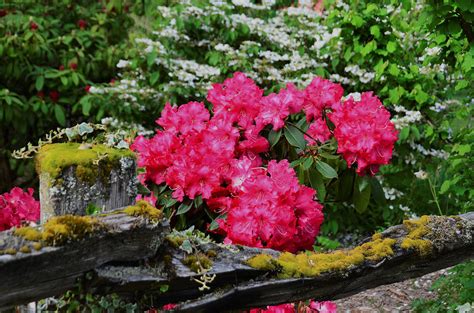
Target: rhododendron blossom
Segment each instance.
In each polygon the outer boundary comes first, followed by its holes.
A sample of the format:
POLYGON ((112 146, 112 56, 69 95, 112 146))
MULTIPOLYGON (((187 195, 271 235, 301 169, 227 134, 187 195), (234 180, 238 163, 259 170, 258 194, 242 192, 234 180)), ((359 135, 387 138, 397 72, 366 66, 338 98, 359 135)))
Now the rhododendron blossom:
POLYGON ((381 105, 380 101, 370 93, 363 94, 360 103, 350 99, 341 104, 343 90, 341 86, 321 78, 315 78, 305 90, 299 90, 291 83, 279 92, 263 96, 263 90, 242 73, 235 73, 233 77, 213 86, 206 98, 212 105, 212 115, 201 102, 190 102, 178 107, 167 104, 156 122, 161 127, 153 138, 137 137, 131 147, 138 155, 138 165, 147 171, 140 176, 141 182, 165 183, 173 190, 172 197, 180 201, 201 196, 209 208, 219 214, 227 213, 226 218, 217 220, 219 232, 225 234, 225 242, 257 247, 264 247, 293 252, 304 249, 311 249, 323 220, 322 205, 317 202, 315 190, 300 184, 294 171, 287 160, 268 160, 270 145, 264 135, 269 129, 278 130, 284 127, 289 115, 303 111, 310 125, 305 137, 311 146, 322 143, 334 136, 338 144, 338 150, 351 166, 356 161, 359 173, 364 173, 367 167, 373 173, 379 165, 387 163, 391 155, 396 135, 387 112, 381 105), (330 131, 326 123, 328 117, 336 128, 330 131))
POLYGON ((293 304, 294 303, 288 304, 284 304, 272 306, 268 306, 263 309, 250 309, 249 313, 306 313, 337 313, 337 309, 336 304, 330 301, 325 301, 319 302, 311 300, 309 305, 306 305, 301 302, 297 305, 293 304))
POLYGON ((378 170, 380 165, 387 164, 391 158, 393 150, 394 144, 397 140, 397 136, 398 132, 390 120, 390 113, 384 107, 380 100, 370 92, 362 93, 360 101, 356 101, 351 97, 345 101, 334 106, 334 111, 328 114, 330 119, 335 125, 334 135, 338 143, 338 148, 337 152, 342 154, 349 167, 353 164, 357 162, 357 173, 362 174, 366 173, 375 174, 378 170))
POLYGON ((20 225, 25 222, 35 222, 39 220, 40 216, 40 203, 33 198, 33 189, 29 187, 28 192, 24 192, 20 187, 14 187, 11 191, 0 195, 0 231, 6 230, 12 227, 20 225))

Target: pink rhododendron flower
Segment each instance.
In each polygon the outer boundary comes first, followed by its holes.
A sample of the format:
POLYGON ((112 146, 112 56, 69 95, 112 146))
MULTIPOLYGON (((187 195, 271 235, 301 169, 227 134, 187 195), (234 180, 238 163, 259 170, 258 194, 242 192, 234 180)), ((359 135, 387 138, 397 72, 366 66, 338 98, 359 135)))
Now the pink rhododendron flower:
POLYGON ((39 220, 40 216, 40 203, 33 198, 33 189, 29 187, 28 192, 24 192, 20 187, 15 187, 11 191, 0 195, 0 231, 6 230, 14 226, 19 226, 25 222, 35 222, 39 220))
POLYGON ((365 173, 374 174, 378 171, 380 165, 388 163, 392 155, 394 144, 397 140, 398 133, 390 119, 390 114, 384 107, 378 98, 370 92, 363 92, 360 101, 356 101, 351 97, 343 103, 340 103, 333 107, 334 112, 327 114, 335 126, 334 135, 338 143, 338 153, 341 153, 347 162, 349 167, 357 162, 357 172, 360 176, 365 173))
POLYGON ((148 202, 152 205, 155 206, 157 199, 153 192, 150 195, 146 196, 140 195, 142 194, 137 195, 136 199, 134 200, 137 202, 141 200, 147 201, 148 202))
POLYGON ((307 131, 305 132, 310 136, 304 135, 304 139, 307 140, 309 145, 315 145, 319 144, 313 139, 316 139, 319 143, 323 143, 328 140, 332 137, 332 135, 327 125, 325 120, 322 118, 315 118, 311 123, 307 131))
POLYGON ((319 77, 315 77, 312 81, 306 88, 304 92, 305 94, 305 101, 303 109, 305 112, 308 123, 314 119, 322 118, 322 113, 325 108, 330 108, 334 105, 340 102, 344 92, 343 88, 340 85, 319 77))
POLYGON ((252 309, 248 312, 251 313, 294 313, 296 312, 294 304, 290 303, 291 304, 284 304, 273 306, 268 306, 264 309, 252 309))
POLYGON ((319 302, 315 301, 311 301, 309 307, 312 309, 317 310, 313 312, 324 313, 337 313, 337 307, 335 303, 330 301, 325 301, 319 302))
POLYGON ((264 92, 256 85, 252 79, 248 78, 242 73, 236 72, 233 77, 225 80, 223 84, 214 84, 212 88, 208 93, 207 100, 213 104, 214 114, 214 118, 228 118, 232 123, 237 122, 239 126, 246 128, 253 124, 254 120, 260 112, 260 101, 264 92))

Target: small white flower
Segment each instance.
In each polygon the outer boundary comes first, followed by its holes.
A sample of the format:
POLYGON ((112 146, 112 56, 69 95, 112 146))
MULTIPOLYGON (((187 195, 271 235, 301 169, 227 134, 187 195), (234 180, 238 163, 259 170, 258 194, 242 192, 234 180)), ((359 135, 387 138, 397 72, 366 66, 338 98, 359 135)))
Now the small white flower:
POLYGON ((420 169, 420 170, 414 173, 415 176, 419 179, 424 180, 428 178, 428 173, 420 169))

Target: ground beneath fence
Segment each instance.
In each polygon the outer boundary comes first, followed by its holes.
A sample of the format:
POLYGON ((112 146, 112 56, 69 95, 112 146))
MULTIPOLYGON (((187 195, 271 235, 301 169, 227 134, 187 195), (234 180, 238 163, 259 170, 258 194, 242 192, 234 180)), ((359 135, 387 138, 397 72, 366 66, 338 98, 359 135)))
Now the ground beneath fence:
POLYGON ((429 289, 433 282, 439 277, 446 274, 448 269, 444 269, 439 271, 428 274, 424 276, 388 285, 386 285, 364 291, 353 296, 335 301, 338 308, 338 312, 345 313, 393 312, 410 312, 410 305, 413 300, 419 298, 433 298, 437 295, 429 289))

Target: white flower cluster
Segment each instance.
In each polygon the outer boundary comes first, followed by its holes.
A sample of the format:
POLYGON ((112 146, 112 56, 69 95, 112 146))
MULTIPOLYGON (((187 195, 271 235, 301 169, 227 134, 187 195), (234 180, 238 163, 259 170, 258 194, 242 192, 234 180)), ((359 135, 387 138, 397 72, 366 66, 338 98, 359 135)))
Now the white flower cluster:
POLYGON ((443 150, 430 149, 426 149, 423 145, 412 142, 410 142, 410 147, 415 150, 426 156, 431 156, 437 158, 446 160, 449 156, 449 153, 443 150))
POLYGON ((401 116, 397 114, 391 120, 392 122, 398 130, 402 129, 405 127, 420 121, 422 120, 422 116, 421 112, 417 111, 408 110, 403 107, 403 106, 396 105, 395 104, 394 109, 397 113, 402 113, 405 115, 401 116))
POLYGON ((404 194, 404 193, 394 188, 387 187, 383 187, 384 195, 385 193, 385 198, 388 200, 395 200, 402 197, 404 194))
POLYGON ((362 69, 357 65, 349 65, 344 68, 345 72, 346 72, 358 77, 360 82, 365 83, 367 83, 371 81, 375 78, 375 72, 370 72, 364 69, 362 69))

